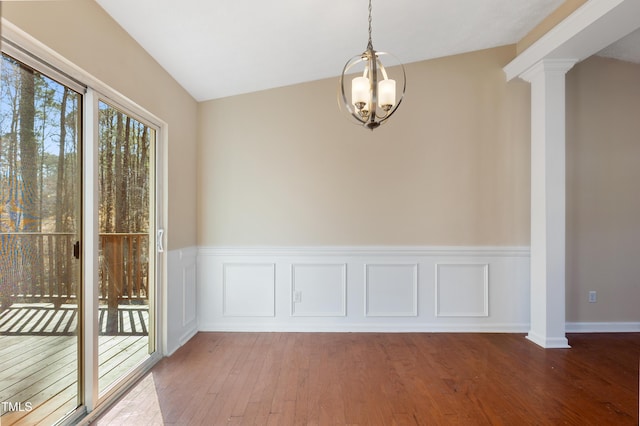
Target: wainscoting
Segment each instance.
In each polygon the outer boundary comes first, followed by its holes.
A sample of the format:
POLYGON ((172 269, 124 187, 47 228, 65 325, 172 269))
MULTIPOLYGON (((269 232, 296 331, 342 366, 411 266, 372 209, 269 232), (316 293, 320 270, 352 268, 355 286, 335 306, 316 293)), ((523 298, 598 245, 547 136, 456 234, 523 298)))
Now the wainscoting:
POLYGON ((164 351, 165 355, 171 354, 190 339, 197 332, 196 297, 196 282, 197 276, 196 272, 197 248, 192 248, 167 251, 167 287, 164 296, 166 319, 165 325, 166 333, 164 351))
MULTIPOLYGON (((529 328, 529 249, 521 247, 318 247, 284 248, 278 247, 240 248, 202 247, 198 250, 197 271, 197 294, 198 330, 203 331, 364 331, 405 332, 425 331, 454 332, 527 332, 529 328)), ((189 321, 183 323, 186 331, 193 320, 189 312, 189 321)), ((181 297, 193 294, 184 289, 181 297)))

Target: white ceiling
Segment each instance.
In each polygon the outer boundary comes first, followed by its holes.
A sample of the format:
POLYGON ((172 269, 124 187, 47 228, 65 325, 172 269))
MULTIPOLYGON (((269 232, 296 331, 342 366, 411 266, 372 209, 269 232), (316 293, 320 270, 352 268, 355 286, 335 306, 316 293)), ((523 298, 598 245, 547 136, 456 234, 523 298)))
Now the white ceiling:
POLYGON ((640 64, 640 29, 638 29, 611 45, 605 48, 597 54, 601 56, 613 58, 640 64))
MULTIPOLYGON (((100 5, 198 101, 213 99, 325 78, 338 76, 347 60, 367 49, 367 0, 179 0, 96 0, 100 5)), ((402 63, 407 63, 503 45, 517 42, 545 17, 561 4, 564 0, 373 0, 373 45, 376 50, 392 52, 402 63)), ((637 40, 630 42, 633 47, 640 45, 637 40)), ((621 54, 613 51, 612 56, 621 54)))

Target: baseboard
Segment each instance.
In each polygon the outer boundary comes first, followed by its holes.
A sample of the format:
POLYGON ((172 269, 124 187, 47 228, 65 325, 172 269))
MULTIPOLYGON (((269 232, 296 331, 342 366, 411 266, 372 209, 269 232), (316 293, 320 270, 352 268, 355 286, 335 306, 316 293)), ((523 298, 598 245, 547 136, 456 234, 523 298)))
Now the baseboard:
POLYGON ((628 332, 635 333, 640 332, 640 322, 567 322, 565 327, 566 333, 624 333, 628 332))
POLYGON ((243 323, 241 324, 204 324, 199 327, 199 331, 204 332, 251 332, 316 333, 430 333, 524 333, 530 328, 529 324, 466 324, 435 326, 437 325, 391 324, 356 324, 350 323, 346 325, 331 325, 319 323, 315 324, 275 324, 253 323, 243 323))
POLYGON ((179 339, 177 345, 175 344, 167 348, 167 352, 163 355, 168 357, 172 355, 181 347, 197 334, 199 330, 196 323, 194 323, 193 327, 186 331, 179 339))
POLYGON ((182 335, 180 339, 180 346, 184 345, 186 343, 193 337, 197 334, 198 330, 197 324, 194 324, 193 328, 192 328, 182 335))

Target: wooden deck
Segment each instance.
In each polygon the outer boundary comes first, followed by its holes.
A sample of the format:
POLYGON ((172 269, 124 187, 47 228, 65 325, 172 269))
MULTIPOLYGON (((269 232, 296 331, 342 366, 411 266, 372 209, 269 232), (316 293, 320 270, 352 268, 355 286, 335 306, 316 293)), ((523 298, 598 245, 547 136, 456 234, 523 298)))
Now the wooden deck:
MULTIPOLYGON (((0 425, 5 426, 15 424, 52 424, 77 407, 78 403, 78 352, 77 323, 78 312, 74 305, 62 305, 57 309, 52 303, 39 304, 15 304, 0 312, 0 401, 14 403, 12 409, 7 406, 0 406, 0 425), (15 403, 23 403, 19 408, 15 403), (32 406, 28 409, 27 402, 32 406)), ((107 333, 106 307, 100 309, 99 361, 100 365, 99 389, 103 389, 144 360, 148 355, 148 334, 149 324, 148 305, 120 305, 118 311, 118 326, 116 332, 107 333)))

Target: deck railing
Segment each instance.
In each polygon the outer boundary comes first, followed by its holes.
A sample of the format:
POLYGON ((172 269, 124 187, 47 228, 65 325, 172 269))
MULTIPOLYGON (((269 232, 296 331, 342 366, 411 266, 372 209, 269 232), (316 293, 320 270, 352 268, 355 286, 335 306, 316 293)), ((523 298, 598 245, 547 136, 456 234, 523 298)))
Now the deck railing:
POLYGON ((100 282, 99 294, 101 299, 106 299, 114 302, 128 300, 146 300, 148 296, 149 268, 149 233, 102 233, 100 237, 100 270, 99 274, 100 282))
MULTIPOLYGON (((57 306, 77 297, 80 262, 74 258, 74 245, 78 236, 71 233, 0 233, 0 297, 3 307, 16 302, 53 302, 57 306)), ((99 235, 100 240, 99 265, 99 297, 111 306, 132 301, 145 301, 148 297, 149 267, 149 236, 145 233, 105 233, 99 235)))

